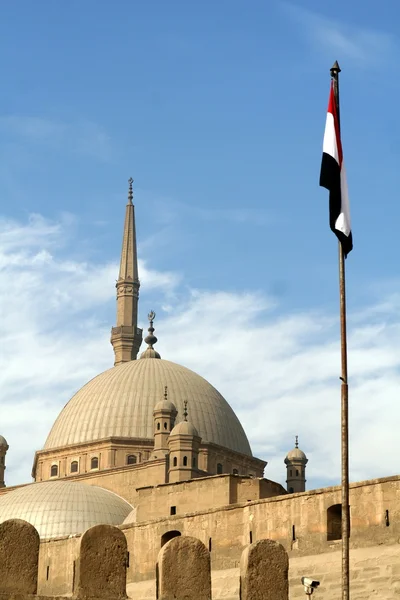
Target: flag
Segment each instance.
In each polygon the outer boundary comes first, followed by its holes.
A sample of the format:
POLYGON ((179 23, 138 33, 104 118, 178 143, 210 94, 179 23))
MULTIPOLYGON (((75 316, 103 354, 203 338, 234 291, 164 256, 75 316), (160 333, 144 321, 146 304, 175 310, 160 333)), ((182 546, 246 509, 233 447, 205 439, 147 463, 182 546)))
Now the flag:
POLYGON ((330 229, 335 233, 342 245, 343 251, 346 257, 351 250, 353 246, 350 216, 348 192, 340 133, 339 120, 337 112, 335 93, 334 94, 333 80, 331 85, 323 145, 323 153, 320 177, 320 186, 327 188, 330 192, 329 199, 330 229))

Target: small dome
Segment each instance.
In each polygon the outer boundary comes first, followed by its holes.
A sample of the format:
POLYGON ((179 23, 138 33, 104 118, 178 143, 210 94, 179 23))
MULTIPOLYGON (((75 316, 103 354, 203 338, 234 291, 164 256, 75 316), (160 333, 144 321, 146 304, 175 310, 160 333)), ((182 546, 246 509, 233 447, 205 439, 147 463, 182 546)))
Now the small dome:
POLYGON ((176 425, 175 426, 172 430, 170 434, 170 437, 177 435, 184 435, 199 436, 197 429, 188 421, 182 421, 176 425))
POLYGON ((154 412, 156 411, 163 410, 173 412, 177 412, 176 409, 175 405, 171 402, 165 399, 163 399, 156 404, 154 408, 154 412))
POLYGON ((1 446, 8 447, 8 444, 5 438, 1 435, 0 436, 0 448, 1 446))
POLYGON ((286 459, 289 460, 297 459, 298 460, 307 460, 307 458, 304 452, 297 447, 296 447, 290 451, 287 455, 286 459))
POLYGON ((132 506, 119 496, 102 488, 76 482, 64 481, 52 481, 27 485, 0 496, 0 523, 10 519, 22 519, 32 524, 37 530, 41 538, 46 539, 82 533, 92 526, 100 524, 120 525, 132 510, 132 506))
POLYGON ((140 359, 146 359, 150 358, 161 359, 161 357, 159 353, 157 351, 150 347, 149 347, 141 354, 140 359))

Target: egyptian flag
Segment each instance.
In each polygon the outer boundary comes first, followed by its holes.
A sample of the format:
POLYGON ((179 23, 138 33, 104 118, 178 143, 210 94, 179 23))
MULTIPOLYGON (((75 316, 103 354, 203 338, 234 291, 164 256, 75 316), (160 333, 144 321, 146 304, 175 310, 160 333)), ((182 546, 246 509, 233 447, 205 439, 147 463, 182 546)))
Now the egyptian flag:
POLYGON ((329 197, 330 229, 335 233, 342 245, 343 250, 345 257, 353 248, 347 183, 340 134, 339 118, 337 112, 335 95, 332 81, 331 86, 323 145, 323 153, 320 177, 320 186, 327 188, 330 192, 329 197))

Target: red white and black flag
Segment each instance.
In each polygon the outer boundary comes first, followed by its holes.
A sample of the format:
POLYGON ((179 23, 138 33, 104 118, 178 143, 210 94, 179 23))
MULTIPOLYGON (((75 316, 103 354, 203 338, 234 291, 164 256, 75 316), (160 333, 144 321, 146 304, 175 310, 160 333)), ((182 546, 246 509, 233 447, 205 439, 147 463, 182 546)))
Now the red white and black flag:
POLYGON ((323 153, 320 177, 320 185, 328 189, 330 193, 329 198, 330 228, 335 233, 342 245, 343 250, 345 257, 352 250, 353 246, 350 216, 348 192, 345 168, 343 160, 343 156, 340 133, 339 117, 337 113, 337 109, 333 83, 332 80, 329 99, 327 116, 323 144, 323 153))

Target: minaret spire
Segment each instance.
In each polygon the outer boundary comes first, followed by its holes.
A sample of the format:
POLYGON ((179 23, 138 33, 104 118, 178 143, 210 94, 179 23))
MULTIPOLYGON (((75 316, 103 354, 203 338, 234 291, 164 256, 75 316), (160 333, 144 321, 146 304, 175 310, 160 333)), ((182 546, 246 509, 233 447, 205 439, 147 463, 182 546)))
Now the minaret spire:
POLYGON ((135 215, 133 201, 133 179, 129 178, 128 201, 126 208, 123 238, 119 275, 116 285, 117 293, 117 326, 112 328, 111 339, 115 355, 115 365, 136 359, 142 340, 142 330, 137 327, 139 290, 140 284, 138 274, 138 267, 135 222, 135 215))

